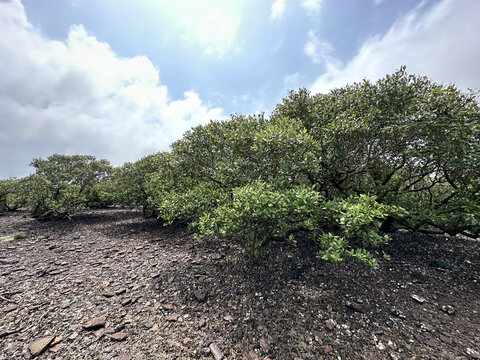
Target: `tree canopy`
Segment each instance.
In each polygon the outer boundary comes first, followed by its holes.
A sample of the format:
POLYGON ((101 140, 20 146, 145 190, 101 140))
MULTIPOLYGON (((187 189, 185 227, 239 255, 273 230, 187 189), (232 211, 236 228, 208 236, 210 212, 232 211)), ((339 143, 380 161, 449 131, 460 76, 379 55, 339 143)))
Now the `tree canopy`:
POLYGON ((480 109, 475 93, 463 93, 453 85, 439 85, 422 76, 411 75, 403 68, 375 82, 366 80, 335 89, 326 94, 311 94, 307 89, 291 90, 268 118, 263 115, 232 115, 229 120, 217 121, 194 127, 171 146, 171 151, 154 154, 112 170, 107 161, 84 155, 53 155, 46 159, 32 160, 36 173, 24 179, 8 179, 0 182, 0 212, 25 206, 33 216, 67 215, 84 206, 112 204, 140 209, 146 217, 155 217, 167 224, 185 221, 203 237, 218 235, 239 242, 251 258, 258 257, 262 246, 271 239, 295 240, 298 233, 318 244, 318 256, 329 261, 340 261, 346 256, 354 256, 375 267, 381 248, 390 238, 381 232, 400 226, 419 231, 435 230, 453 235, 461 234, 473 237, 480 235, 480 109))

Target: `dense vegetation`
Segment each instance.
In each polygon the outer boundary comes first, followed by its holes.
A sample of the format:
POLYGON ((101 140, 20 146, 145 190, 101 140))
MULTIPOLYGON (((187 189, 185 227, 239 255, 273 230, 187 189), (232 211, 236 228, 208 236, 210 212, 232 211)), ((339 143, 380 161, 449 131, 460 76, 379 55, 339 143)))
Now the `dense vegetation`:
POLYGON ((24 207, 35 217, 67 216, 83 206, 121 205, 140 209, 146 217, 155 217, 167 224, 185 221, 203 237, 218 235, 238 242, 251 258, 256 258, 265 242, 273 239, 294 241, 299 235, 318 243, 318 257, 335 262, 352 255, 373 266, 377 266, 378 248, 389 240, 388 236, 379 234, 400 226, 419 231, 431 230, 474 237, 480 235, 480 109, 474 93, 461 93, 453 86, 438 85, 424 77, 408 74, 402 69, 374 83, 365 81, 333 90, 329 93, 312 95, 305 89, 290 92, 269 117, 234 115, 227 121, 215 121, 193 128, 171 146, 171 151, 154 154, 114 169, 106 161, 87 156, 54 155, 46 159, 34 159, 35 174, 25 178, 0 181, 0 212, 24 207))

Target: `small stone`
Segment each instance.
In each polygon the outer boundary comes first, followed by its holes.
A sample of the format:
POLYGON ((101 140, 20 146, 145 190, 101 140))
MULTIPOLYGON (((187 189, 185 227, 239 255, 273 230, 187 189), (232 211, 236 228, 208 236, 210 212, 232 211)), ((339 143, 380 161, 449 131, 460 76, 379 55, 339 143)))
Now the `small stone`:
POLYGON ((73 340, 77 338, 79 334, 77 333, 79 332, 75 332, 71 334, 69 338, 71 340, 73 340))
POLYGON ((232 322, 234 319, 232 315, 228 314, 222 318, 226 321, 232 322))
POLYGON ((57 336, 50 345, 50 346, 54 346, 58 344, 62 341, 63 341, 63 336, 57 336))
POLYGON ((145 328, 150 329, 152 328, 154 324, 153 323, 150 319, 146 319, 148 320, 145 320, 143 324, 145 328))
POLYGON ((223 354, 216 343, 211 343, 209 346, 209 348, 215 359, 216 360, 222 360, 223 358, 223 354))
POLYGON ((132 299, 130 298, 123 300, 121 304, 123 305, 121 306, 126 306, 132 303, 132 299))
POLYGON ((95 330, 101 328, 105 326, 106 319, 106 315, 102 315, 102 316, 95 318, 92 319, 85 324, 83 325, 83 329, 86 330, 95 330))
POLYGON ((156 278, 160 276, 160 273, 156 272, 158 273, 153 273, 151 274, 151 278, 155 279, 156 278))
POLYGON ((163 307, 165 310, 173 310, 174 308, 173 304, 164 304, 163 307))
POLYGON ((124 332, 118 332, 111 335, 111 338, 116 341, 123 341, 127 338, 127 334, 124 332))
POLYGON ((113 332, 116 333, 116 332, 120 332, 125 329, 125 324, 123 323, 121 324, 120 324, 117 326, 115 328, 113 332))
POLYGON ((206 298, 207 292, 204 290, 196 290, 195 292, 194 290, 194 295, 197 300, 197 301, 201 302, 205 300, 206 298))
POLYGON ((203 327, 206 323, 206 320, 203 316, 198 322, 198 328, 199 328, 203 327))
POLYGON ((411 297, 412 299, 421 304, 425 303, 426 299, 418 295, 414 294, 412 294, 411 297))
POLYGON ((159 328, 158 324, 154 324, 151 328, 150 331, 154 332, 158 330, 159 328))
POLYGON ((96 330, 94 333, 95 336, 97 341, 103 337, 105 335, 106 331, 104 328, 103 328, 96 330))
POLYGON ((376 347, 378 350, 383 351, 386 349, 386 346, 382 343, 381 342, 377 344, 376 347))
POLYGON ((126 354, 123 354, 119 356, 115 359, 118 360, 131 360, 131 356, 126 354))
POLYGON ((105 297, 109 298, 114 296, 115 295, 113 291, 112 290, 108 290, 104 292, 103 295, 105 297))
POLYGON ((56 353, 63 347, 63 344, 56 344, 56 345, 49 348, 49 352, 56 353))
POLYGON ((316 330, 313 330, 312 333, 316 341, 321 345, 322 345, 323 341, 323 335, 320 331, 316 330))
POLYGON ((330 320, 327 320, 325 324, 326 324, 327 329, 332 330, 336 327, 336 322, 332 319, 328 319, 330 320))
POLYGON ((178 315, 176 314, 170 314, 172 315, 168 315, 165 317, 166 321, 173 322, 177 321, 178 319, 178 315))
POLYGON ((364 304, 362 303, 354 303, 347 301, 345 304, 346 307, 351 309, 355 311, 356 312, 364 312, 364 304))
POLYGON ((264 339, 266 338, 261 338, 260 341, 260 345, 265 352, 269 352, 271 349, 271 345, 268 340, 264 339))
POLYGON ((391 314, 400 318, 404 319, 406 318, 405 315, 403 315, 401 311, 394 306, 393 306, 390 311, 391 314))
POLYGON ((7 313, 15 310, 19 307, 16 305, 9 305, 11 306, 6 306, 8 307, 4 308, 4 312, 6 312, 7 313))
POLYGON ((29 347, 32 357, 38 356, 39 355, 43 353, 53 341, 55 338, 55 336, 48 336, 41 338, 37 339, 30 344, 29 347))
POLYGON ((120 295, 126 292, 126 289, 125 288, 121 288, 115 291, 116 296, 117 295, 120 295))
POLYGON ((455 310, 453 306, 449 305, 445 305, 441 307, 441 310, 447 314, 449 315, 453 315, 455 314, 455 310))

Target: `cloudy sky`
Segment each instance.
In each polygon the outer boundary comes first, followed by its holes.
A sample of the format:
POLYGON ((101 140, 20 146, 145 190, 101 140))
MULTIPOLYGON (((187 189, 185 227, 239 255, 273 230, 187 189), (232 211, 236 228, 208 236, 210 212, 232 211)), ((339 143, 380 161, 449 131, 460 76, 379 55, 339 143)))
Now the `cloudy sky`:
POLYGON ((27 166, 33 157, 45 157, 54 153, 89 154, 108 159, 116 166, 160 150, 168 150, 170 144, 192 126, 214 119, 224 119, 232 113, 269 113, 290 89, 305 87, 315 92, 326 92, 333 88, 366 78, 374 80, 405 65, 410 72, 428 76, 439 83, 455 83, 461 88, 480 89, 480 20, 480 0, 470 0, 222 0, 41 0, 0 0, 0 178, 26 175, 32 170, 27 166))

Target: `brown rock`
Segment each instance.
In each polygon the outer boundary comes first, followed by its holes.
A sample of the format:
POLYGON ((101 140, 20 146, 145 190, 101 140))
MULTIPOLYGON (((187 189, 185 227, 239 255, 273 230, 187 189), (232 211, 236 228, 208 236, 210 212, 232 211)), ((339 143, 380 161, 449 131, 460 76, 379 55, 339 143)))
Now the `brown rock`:
POLYGON ((56 344, 56 345, 49 348, 49 352, 56 353, 63 347, 63 344, 56 344))
POLYGON ((6 306, 8 307, 4 308, 4 312, 10 312, 15 310, 19 307, 16 305, 9 305, 11 306, 6 306))
POLYGON ((165 317, 166 321, 173 322, 177 321, 178 319, 178 315, 176 314, 170 314, 172 315, 168 315, 165 317))
POLYGON ((54 346, 58 344, 62 341, 63 341, 63 336, 57 336, 53 341, 50 346, 54 346))
POLYGON ((131 360, 131 356, 126 354, 123 354, 118 357, 117 358, 116 360, 131 360))
POLYGON ((124 332, 118 332, 111 335, 111 338, 116 341, 123 341, 127 338, 127 334, 124 332))
POLYGON ((113 291, 112 290, 108 290, 104 292, 103 295, 105 297, 109 298, 114 296, 115 295, 113 291))
POLYGON ((99 328, 101 329, 96 330, 94 333, 95 336, 97 341, 105 335, 106 331, 104 328, 99 328))
POLYGON ((336 322, 332 319, 328 319, 325 324, 326 324, 327 329, 331 330, 332 332, 336 326, 336 322))
POLYGON ((73 340, 77 338, 79 334, 77 333, 79 332, 75 332, 71 334, 69 338, 71 340, 73 340))
POLYGON ((203 327, 206 323, 206 319, 203 317, 199 320, 198 324, 198 328, 199 328, 203 327))
POLYGON ((86 330, 95 330, 101 328, 105 326, 106 319, 106 315, 102 315, 102 316, 95 318, 92 319, 83 325, 83 329, 86 330))
POLYGON ((214 356, 215 360, 222 360, 223 358, 223 354, 216 343, 211 343, 209 347, 212 354, 214 356))
POLYGON ((154 324, 150 330, 150 331, 154 332, 158 330, 159 328, 158 324, 154 324))
POLYGON ((122 288, 115 291, 116 296, 117 295, 120 295, 126 292, 126 289, 124 288, 122 288))
POLYGON ((194 295, 197 300, 198 301, 200 302, 205 301, 207 293, 207 291, 205 290, 196 290, 195 292, 194 290, 194 295))
POLYGON ((321 345, 323 344, 323 334, 321 332, 317 330, 313 330, 312 333, 316 341, 321 345))
POLYGON ((56 336, 49 336, 41 338, 35 340, 29 345, 29 349, 31 353, 32 357, 38 356, 39 355, 43 353, 54 340, 56 336))
POLYGON ((174 308, 175 307, 171 304, 164 304, 163 307, 164 309, 169 310, 173 310, 174 308))
POLYGON ((143 324, 145 328, 150 329, 152 328, 154 324, 153 324, 152 320, 148 319, 146 320, 145 320, 143 324))

